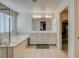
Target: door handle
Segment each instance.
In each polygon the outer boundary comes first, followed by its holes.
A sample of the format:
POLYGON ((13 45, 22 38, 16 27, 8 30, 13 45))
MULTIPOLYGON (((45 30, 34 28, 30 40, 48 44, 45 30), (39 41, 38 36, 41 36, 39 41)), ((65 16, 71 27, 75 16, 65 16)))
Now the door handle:
POLYGON ((79 39, 79 37, 76 38, 79 39))

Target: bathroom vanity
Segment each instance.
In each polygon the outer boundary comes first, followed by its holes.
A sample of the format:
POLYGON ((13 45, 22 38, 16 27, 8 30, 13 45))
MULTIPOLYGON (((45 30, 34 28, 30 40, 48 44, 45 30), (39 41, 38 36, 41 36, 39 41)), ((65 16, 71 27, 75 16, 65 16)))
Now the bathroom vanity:
POLYGON ((52 32, 53 31, 32 31, 30 34, 30 44, 51 44, 56 45, 57 38, 57 34, 52 32))
MULTIPOLYGON (((31 45, 36 44, 49 44, 56 45, 57 41, 57 32, 56 34, 53 30, 52 32, 52 17, 47 17, 49 18, 43 17, 41 18, 33 18, 32 21, 32 31, 30 33, 30 44, 33 44, 31 45)), ((43 14, 43 16, 44 16, 44 15, 43 14)))

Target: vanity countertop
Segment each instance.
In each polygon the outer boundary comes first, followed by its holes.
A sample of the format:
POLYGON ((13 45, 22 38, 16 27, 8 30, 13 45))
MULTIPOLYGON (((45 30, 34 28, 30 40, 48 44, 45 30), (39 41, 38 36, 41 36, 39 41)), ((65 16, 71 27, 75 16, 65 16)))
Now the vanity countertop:
POLYGON ((52 31, 32 31, 29 33, 55 33, 52 31))

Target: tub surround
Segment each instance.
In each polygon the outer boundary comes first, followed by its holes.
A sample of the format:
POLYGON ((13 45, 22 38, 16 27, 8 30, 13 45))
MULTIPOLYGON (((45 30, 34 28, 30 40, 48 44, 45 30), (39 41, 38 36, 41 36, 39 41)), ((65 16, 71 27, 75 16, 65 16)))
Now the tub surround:
POLYGON ((28 43, 29 35, 16 35, 18 36, 13 36, 11 39, 11 43, 10 44, 6 46, 7 45, 0 45, 0 58, 4 58, 8 57, 9 58, 13 58, 17 56, 18 55, 20 54, 18 53, 25 53, 23 51, 27 50, 26 49, 27 46, 28 48, 28 43))
MULTIPOLYGON (((8 47, 15 47, 16 46, 25 40, 26 40, 31 36, 27 35, 19 35, 11 37, 11 42, 12 43, 8 44, 8 47)), ((1 47, 6 47, 6 46, 7 45, 3 44, 1 45, 0 46, 1 47)), ((7 39, 3 40, 7 42, 7 39)))

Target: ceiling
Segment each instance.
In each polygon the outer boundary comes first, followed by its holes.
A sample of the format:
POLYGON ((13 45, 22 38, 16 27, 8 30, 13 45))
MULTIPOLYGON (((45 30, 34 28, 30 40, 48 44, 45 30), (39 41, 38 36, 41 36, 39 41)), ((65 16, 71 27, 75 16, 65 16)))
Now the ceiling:
POLYGON ((52 10, 55 10, 61 2, 63 0, 39 0, 36 2, 32 2, 32 0, 7 0, 3 1, 5 0, 0 0, 1 3, 14 10, 17 12, 21 13, 25 13, 29 12, 34 13, 50 13, 54 11, 52 10))

